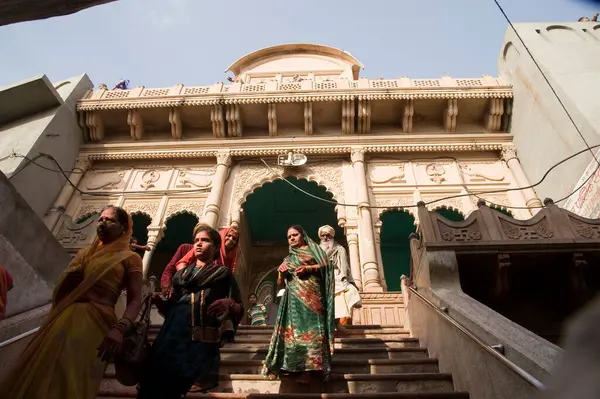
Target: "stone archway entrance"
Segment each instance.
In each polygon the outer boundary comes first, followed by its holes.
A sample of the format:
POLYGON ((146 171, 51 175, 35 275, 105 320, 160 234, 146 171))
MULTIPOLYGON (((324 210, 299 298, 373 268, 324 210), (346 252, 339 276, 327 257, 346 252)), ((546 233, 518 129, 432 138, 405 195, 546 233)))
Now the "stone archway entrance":
MULTIPOLYGON (((336 238, 342 245, 346 245, 343 229, 338 226, 338 219, 334 204, 317 200, 303 193, 282 180, 276 180, 264 184, 248 196, 242 207, 242 229, 248 232, 246 244, 241 246, 240 250, 244 252, 243 257, 245 263, 243 275, 238 277, 240 285, 248 288, 248 293, 260 291, 261 300, 270 302, 275 294, 275 282, 276 274, 274 270, 281 262, 288 252, 286 235, 288 227, 294 224, 300 224, 312 239, 318 242, 317 231, 320 226, 328 224, 336 229, 336 238)), ((333 195, 324 187, 314 182, 289 176, 288 181, 305 191, 324 199, 333 200, 333 195)))

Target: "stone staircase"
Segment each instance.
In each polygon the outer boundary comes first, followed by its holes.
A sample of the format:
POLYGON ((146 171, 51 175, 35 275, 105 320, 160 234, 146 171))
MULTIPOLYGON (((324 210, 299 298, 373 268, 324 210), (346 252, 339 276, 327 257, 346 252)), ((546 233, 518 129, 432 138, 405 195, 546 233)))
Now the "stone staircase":
MULTIPOLYGON (((326 392, 328 398, 366 399, 370 398, 429 399, 469 399, 467 392, 455 392, 451 374, 440 373, 437 360, 429 357, 427 349, 420 346, 419 340, 410 336, 409 331, 400 326, 361 325, 348 327, 348 332, 336 338, 332 380, 325 385, 313 384, 302 393, 292 380, 267 381, 260 373, 273 328, 240 326, 234 343, 227 344, 221 351, 220 385, 209 394, 191 393, 186 398, 259 398, 271 399, 296 398, 320 398, 326 392)), ((136 396, 136 387, 122 387, 115 378, 114 369, 111 364, 107 370, 98 399, 119 398, 132 398, 136 396)), ((155 336, 161 326, 152 326, 151 339, 155 336)))

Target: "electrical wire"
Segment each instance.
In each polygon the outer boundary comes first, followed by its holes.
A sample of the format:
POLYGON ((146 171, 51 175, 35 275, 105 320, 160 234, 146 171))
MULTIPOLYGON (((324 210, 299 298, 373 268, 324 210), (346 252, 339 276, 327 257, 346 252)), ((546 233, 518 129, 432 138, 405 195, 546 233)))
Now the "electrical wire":
POLYGON ((561 106, 568 117, 570 121, 586 146, 588 150, 600 168, 600 160, 596 156, 592 150, 592 149, 574 120, 570 113, 567 109, 560 97, 552 85, 546 75, 526 44, 514 26, 512 22, 500 4, 498 0, 493 0, 496 5, 515 34, 527 52, 549 87, 561 106))
MULTIPOLYGON (((543 208, 543 206, 531 207, 523 207, 505 206, 488 201, 478 196, 480 195, 510 192, 533 188, 541 184, 553 170, 562 164, 578 156, 587 151, 586 149, 577 152, 565 158, 551 166, 544 174, 541 179, 537 182, 528 186, 484 191, 474 193, 460 194, 453 195, 436 199, 425 203, 426 206, 439 202, 455 198, 474 196, 486 202, 495 207, 502 209, 522 209, 527 210, 533 208, 543 208)), ((103 192, 91 192, 82 190, 73 183, 60 164, 51 154, 39 153, 34 159, 42 157, 49 159, 55 164, 58 170, 43 167, 43 169, 55 172, 61 173, 69 184, 78 192, 83 195, 104 197, 117 196, 121 196, 123 193, 103 192)), ((350 207, 359 207, 359 204, 347 204, 319 197, 302 189, 291 182, 272 168, 263 158, 255 158, 261 160, 271 173, 291 186, 295 189, 312 198, 317 200, 335 205, 350 207)), ((566 196, 554 202, 557 203, 564 201, 583 187, 596 173, 600 169, 600 165, 583 183, 572 192, 566 196)), ((419 204, 413 204, 396 207, 365 205, 362 207, 374 209, 381 209, 416 208, 419 204)), ((199 189, 181 190, 177 190, 177 193, 200 193, 209 191, 211 188, 197 188, 199 189)), ((16 153, 10 156, 20 157, 28 161, 28 163, 41 167, 38 163, 24 155, 16 153)), ((145 195, 165 195, 168 191, 154 191, 150 192, 144 191, 145 195)), ((443 158, 457 160, 452 157, 439 157, 435 159, 443 158)), ((600 147, 600 144, 591 147, 592 149, 600 147)))
MULTIPOLYGON (((522 209, 526 210, 534 208, 543 208, 544 206, 521 207, 505 206, 493 203, 477 196, 487 194, 504 193, 514 191, 520 191, 526 189, 534 188, 539 185, 545 180, 552 170, 564 163, 589 150, 583 149, 552 165, 544 174, 541 179, 537 182, 528 186, 493 190, 478 192, 475 194, 470 193, 453 195, 436 199, 425 203, 425 205, 430 205, 438 202, 456 198, 466 197, 472 195, 489 203, 496 207, 511 209, 522 209)), ((278 178, 282 180, 304 194, 321 201, 336 205, 351 207, 359 207, 359 204, 350 204, 342 203, 319 197, 298 187, 291 182, 268 165, 266 161, 260 158, 264 165, 278 178)), ((365 205, 360 207, 375 209, 390 209, 401 208, 408 209, 418 207, 418 204, 406 205, 397 207, 381 206, 365 205)), ((594 174, 592 174, 575 190, 565 197, 553 202, 556 203, 563 201, 575 193, 589 181, 594 174)), ((590 147, 591 149, 600 147, 600 144, 590 147)), ((596 169, 600 169, 600 166, 596 169)))

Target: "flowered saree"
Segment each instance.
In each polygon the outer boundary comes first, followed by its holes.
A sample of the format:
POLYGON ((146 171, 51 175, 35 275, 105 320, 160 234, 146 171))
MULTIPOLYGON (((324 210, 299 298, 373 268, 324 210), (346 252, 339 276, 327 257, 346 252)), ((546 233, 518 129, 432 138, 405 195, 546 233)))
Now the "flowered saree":
POLYGON ((289 254, 283 261, 289 268, 287 287, 280 303, 274 330, 264 365, 263 374, 270 379, 276 378, 280 373, 292 373, 308 371, 322 371, 325 379, 329 378, 334 336, 334 285, 333 270, 324 251, 305 234, 304 238, 307 248, 289 247, 289 254), (318 271, 299 278, 295 272, 300 266, 320 266, 318 271))
POLYGON ((59 278, 53 294, 53 306, 46 320, 22 354, 7 377, 0 386, 0 399, 64 399, 68 398, 93 399, 97 396, 102 378, 107 364, 97 357, 97 349, 110 329, 116 322, 114 307, 85 300, 85 293, 98 286, 115 294, 115 302, 124 286, 127 273, 143 271, 134 265, 142 263, 129 262, 130 258, 138 256, 129 249, 132 222, 130 217, 129 231, 115 242, 103 246, 97 237, 91 246, 79 252, 59 278))

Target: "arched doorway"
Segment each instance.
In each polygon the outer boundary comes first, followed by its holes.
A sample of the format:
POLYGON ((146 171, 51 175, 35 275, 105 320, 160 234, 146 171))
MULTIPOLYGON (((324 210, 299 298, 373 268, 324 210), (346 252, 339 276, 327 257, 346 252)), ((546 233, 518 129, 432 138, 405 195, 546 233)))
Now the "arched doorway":
MULTIPOLYGON (((242 207, 244 224, 243 228, 247 229, 250 246, 241 249, 246 252, 244 258, 248 263, 247 267, 248 271, 244 281, 238 281, 239 285, 248 286, 248 292, 256 292, 260 287, 262 296, 268 301, 275 295, 275 288, 273 284, 266 284, 274 279, 272 270, 279 265, 288 252, 286 235, 288 227, 294 224, 300 224, 312 239, 318 242, 317 232, 319 227, 326 224, 331 225, 336 231, 336 239, 341 245, 346 245, 343 229, 338 226, 335 204, 317 200, 281 180, 276 180, 264 184, 249 195, 242 207), (258 287, 262 279, 263 286, 258 287)), ((334 196, 326 188, 306 179, 299 179, 288 176, 287 180, 302 190, 320 198, 332 201, 334 196)))
POLYGON ((165 267, 169 262, 179 246, 184 243, 193 243, 193 230, 199 220, 196 215, 184 211, 174 215, 167 220, 164 231, 164 235, 158 244, 152 258, 149 269, 148 276, 155 276, 160 279, 165 267))
POLYGON ((380 217, 381 222, 380 245, 383 267, 388 291, 401 291, 400 278, 403 274, 408 276, 410 273, 410 262, 411 258, 410 253, 409 236, 412 232, 416 232, 415 219, 412 215, 405 211, 401 210, 390 210, 382 213, 380 217))

